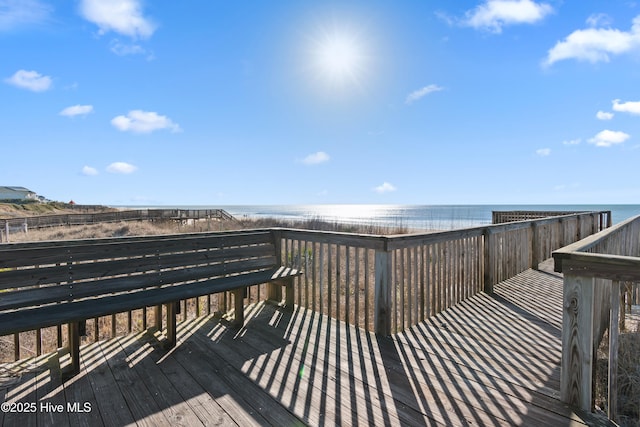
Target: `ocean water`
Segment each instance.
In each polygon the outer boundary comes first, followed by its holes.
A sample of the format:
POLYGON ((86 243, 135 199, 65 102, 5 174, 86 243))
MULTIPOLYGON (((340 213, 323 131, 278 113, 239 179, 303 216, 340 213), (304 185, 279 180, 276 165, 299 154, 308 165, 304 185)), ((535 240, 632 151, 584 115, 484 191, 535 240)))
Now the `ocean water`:
POLYGON ((238 218, 247 217, 271 217, 294 220, 311 219, 320 219, 332 222, 349 223, 358 223, 388 226, 402 226, 410 229, 445 230, 491 224, 492 211, 526 210, 547 211, 593 211, 608 210, 612 211, 612 219, 614 224, 633 216, 640 215, 640 205, 367 205, 328 204, 326 205, 245 205, 223 206, 175 206, 171 207, 188 209, 221 208, 238 218))

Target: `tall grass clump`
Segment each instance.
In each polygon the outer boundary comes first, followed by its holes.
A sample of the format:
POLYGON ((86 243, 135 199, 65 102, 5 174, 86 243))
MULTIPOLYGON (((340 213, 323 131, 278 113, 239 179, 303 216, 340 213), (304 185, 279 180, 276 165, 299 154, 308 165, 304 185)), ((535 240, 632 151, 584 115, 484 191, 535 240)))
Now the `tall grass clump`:
MULTIPOLYGON (((640 427, 640 323, 636 322, 625 331, 621 331, 619 339, 617 380, 618 384, 617 400, 618 404, 618 414, 617 421, 620 426, 627 427, 640 427)), ((596 406, 603 408, 608 407, 608 356, 609 350, 608 341, 608 333, 606 333, 598 350, 598 356, 596 364, 595 399, 596 406)))
POLYGON ((620 350, 618 356, 618 402, 620 414, 619 420, 621 425, 626 426, 640 427, 640 328, 637 324, 633 332, 625 333, 620 335, 620 350))
POLYGON ((244 218, 238 222, 242 228, 268 228, 273 227, 296 228, 300 229, 365 234, 385 235, 400 234, 407 234, 410 230, 400 222, 398 225, 388 226, 375 223, 367 223, 365 222, 353 223, 334 221, 330 221, 317 217, 296 220, 268 217, 262 218, 244 218))

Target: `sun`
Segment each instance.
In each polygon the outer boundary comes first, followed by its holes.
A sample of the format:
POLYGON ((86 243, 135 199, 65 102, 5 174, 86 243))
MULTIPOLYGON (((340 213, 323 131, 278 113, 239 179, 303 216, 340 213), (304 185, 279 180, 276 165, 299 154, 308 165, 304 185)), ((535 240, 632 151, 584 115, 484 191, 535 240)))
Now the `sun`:
POLYGON ((335 86, 361 85, 367 66, 368 57, 365 46, 361 38, 354 32, 334 28, 329 31, 322 31, 318 36, 313 38, 311 51, 312 67, 317 78, 335 86))

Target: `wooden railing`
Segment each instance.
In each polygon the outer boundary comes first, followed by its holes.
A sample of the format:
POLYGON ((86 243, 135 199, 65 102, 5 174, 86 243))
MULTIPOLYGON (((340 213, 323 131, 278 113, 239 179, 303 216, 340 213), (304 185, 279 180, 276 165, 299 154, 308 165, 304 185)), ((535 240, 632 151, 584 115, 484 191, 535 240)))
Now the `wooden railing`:
MULTIPOLYGON (((295 302, 299 305, 383 335, 403 330, 452 306, 481 291, 492 292, 494 285, 531 267, 536 268, 539 262, 550 257, 552 251, 600 230, 599 212, 582 214, 432 233, 385 236, 275 228, 270 229, 275 235, 276 249, 281 264, 301 269, 305 274, 295 281, 295 302)), ((96 340, 141 328, 158 323, 151 310, 141 310, 95 319, 87 324, 87 339, 96 340), (116 330, 118 324, 127 324, 120 330, 116 330), (125 318, 125 322, 116 322, 116 318, 125 318)), ((226 292, 181 303, 183 316, 215 312, 223 313, 231 309, 230 297, 226 292)), ((57 336, 58 346, 62 346, 63 326, 47 331, 36 331, 36 337, 18 334, 14 338, 16 358, 41 352, 43 336, 47 334, 57 336), (36 350, 20 349, 29 340, 35 343, 36 350)), ((249 296, 251 302, 259 300, 267 293, 262 285, 251 288, 249 296)), ((45 242, 48 246, 61 248, 73 242, 45 242)), ((175 239, 188 238, 188 233, 175 239)), ((2 341, 12 341, 7 337, 1 337, 2 341)))
POLYGON ((62 226, 71 226, 124 221, 161 220, 175 220, 179 221, 208 219, 227 220, 234 220, 235 218, 223 209, 143 209, 139 210, 127 210, 103 212, 62 214, 25 217, 0 220, 0 233, 4 234, 4 240, 8 241, 10 232, 20 231, 26 232, 30 229, 35 229, 62 226))
POLYGON ((562 346, 563 352, 561 379, 561 400, 586 410, 593 409, 593 378, 595 354, 605 331, 609 327, 609 366, 608 383, 609 387, 608 408, 608 417, 615 420, 617 407, 617 363, 619 323, 625 316, 619 312, 625 305, 620 303, 626 283, 631 282, 629 289, 637 291, 637 284, 640 280, 640 216, 636 216, 620 223, 606 230, 553 252, 556 271, 564 273, 564 301, 562 346))
POLYGON ((278 229, 282 242, 282 264, 303 270, 306 275, 296 280, 296 304, 385 335, 400 331, 436 314, 481 291, 492 292, 494 285, 538 264, 551 256, 552 251, 596 232, 606 225, 600 219, 605 212, 593 212, 534 220, 433 233, 406 235, 380 236, 287 229, 278 229))
MULTIPOLYGON (((520 210, 516 211, 492 211, 492 224, 496 224, 519 221, 545 218, 554 216, 578 214, 580 213, 584 213, 584 211, 525 211, 520 210)), ((612 224, 612 217, 610 211, 601 211, 599 214, 600 228, 610 227, 612 224)))

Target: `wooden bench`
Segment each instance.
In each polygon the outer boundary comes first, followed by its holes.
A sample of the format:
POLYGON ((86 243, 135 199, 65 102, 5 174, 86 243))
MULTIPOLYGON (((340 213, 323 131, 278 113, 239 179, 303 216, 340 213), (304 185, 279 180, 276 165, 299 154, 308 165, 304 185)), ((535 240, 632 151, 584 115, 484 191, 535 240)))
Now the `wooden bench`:
POLYGON ((226 291, 234 291, 235 324, 243 325, 243 300, 247 287, 269 282, 267 298, 281 298, 282 285, 286 287, 286 306, 293 306, 293 278, 302 273, 297 270, 280 266, 280 239, 270 230, 247 231, 85 240, 57 242, 41 242, 14 244, 0 244, 0 335, 4 335, 68 323, 69 349, 72 361, 72 374, 79 372, 79 325, 87 319, 152 306, 166 305, 167 319, 167 345, 174 346, 176 342, 176 307, 180 300, 226 291))

